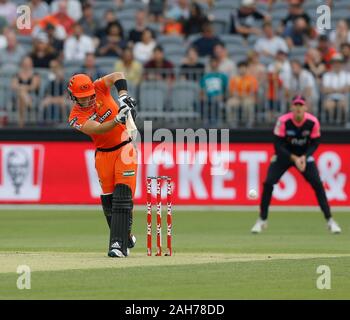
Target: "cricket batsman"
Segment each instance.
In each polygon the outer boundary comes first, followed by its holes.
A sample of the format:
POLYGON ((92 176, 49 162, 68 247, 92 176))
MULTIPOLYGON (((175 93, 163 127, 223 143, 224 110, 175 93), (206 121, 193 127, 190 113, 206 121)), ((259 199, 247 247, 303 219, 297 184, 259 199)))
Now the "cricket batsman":
POLYGON ((260 233, 267 225, 268 211, 274 186, 288 169, 293 166, 302 174, 305 179, 312 187, 315 192, 317 199, 328 225, 329 230, 333 233, 340 233, 341 229, 337 223, 333 220, 323 184, 322 184, 313 154, 319 146, 320 140, 320 125, 318 119, 314 116, 307 112, 306 99, 299 95, 293 98, 291 106, 291 112, 281 116, 276 123, 274 130, 275 140, 274 144, 275 150, 275 154, 272 158, 268 171, 266 179, 263 185, 263 189, 260 206, 260 216, 251 230, 252 233, 260 233))
POLYGON ((133 218, 133 200, 136 184, 137 160, 137 152, 130 136, 126 134, 126 124, 129 117, 136 118, 135 103, 134 99, 128 95, 127 82, 123 73, 115 72, 93 81, 85 74, 77 74, 72 76, 68 85, 68 90, 70 97, 74 104, 69 117, 69 125, 90 136, 96 148, 95 157, 95 165, 103 193, 101 197, 102 208, 110 230, 110 236, 108 256, 122 258, 128 256, 130 248, 134 247, 136 240, 135 236, 131 233, 133 218), (111 88, 114 84, 119 94, 119 102, 115 101, 111 94, 111 88))

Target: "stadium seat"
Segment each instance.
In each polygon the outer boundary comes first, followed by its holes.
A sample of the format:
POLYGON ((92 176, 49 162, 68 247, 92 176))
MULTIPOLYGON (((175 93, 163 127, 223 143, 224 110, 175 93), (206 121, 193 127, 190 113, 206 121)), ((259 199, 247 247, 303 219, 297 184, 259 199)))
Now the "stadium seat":
POLYGON ((199 102, 199 95, 200 91, 198 83, 190 81, 181 80, 175 82, 172 87, 171 102, 172 108, 172 112, 166 114, 177 119, 186 118, 191 119, 200 117, 200 113, 195 111, 197 109, 199 102))
POLYGON ((139 116, 144 119, 149 118, 164 118, 169 112, 165 112, 165 108, 166 100, 168 93, 168 88, 166 84, 162 82, 158 81, 143 81, 140 86, 139 98, 140 102, 140 108, 139 116))
POLYGON ((228 33, 229 29, 227 21, 219 19, 215 19, 212 23, 214 30, 215 34, 219 35, 228 33))
POLYGON ((157 42, 164 47, 170 45, 182 46, 184 45, 184 41, 183 37, 174 35, 159 35, 157 38, 157 42))
POLYGON ((218 19, 224 21, 228 24, 230 23, 230 19, 232 8, 230 9, 226 7, 222 7, 220 8, 214 8, 211 13, 214 17, 214 20, 218 19))
POLYGON ((110 57, 106 56, 108 57, 96 57, 96 65, 97 65, 101 68, 110 68, 110 67, 114 68, 115 62, 116 64, 117 58, 115 57, 110 57))

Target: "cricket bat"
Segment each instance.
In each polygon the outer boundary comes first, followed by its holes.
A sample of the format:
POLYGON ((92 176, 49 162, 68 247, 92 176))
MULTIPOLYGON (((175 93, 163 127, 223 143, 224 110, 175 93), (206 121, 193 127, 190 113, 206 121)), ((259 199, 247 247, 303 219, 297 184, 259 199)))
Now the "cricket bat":
POLYGON ((129 111, 127 120, 126 121, 126 128, 129 135, 132 140, 134 141, 136 140, 138 131, 132 116, 130 111, 129 111))

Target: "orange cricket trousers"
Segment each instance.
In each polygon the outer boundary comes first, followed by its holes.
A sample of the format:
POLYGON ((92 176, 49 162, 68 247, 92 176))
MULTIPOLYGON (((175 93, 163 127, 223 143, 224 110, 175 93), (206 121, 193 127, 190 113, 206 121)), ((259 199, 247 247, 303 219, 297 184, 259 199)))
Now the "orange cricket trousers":
POLYGON ((103 194, 108 194, 113 193, 116 184, 125 184, 129 186, 132 191, 132 196, 134 196, 136 185, 137 163, 137 151, 135 147, 131 142, 118 149, 110 152, 96 151, 95 158, 95 164, 103 194))

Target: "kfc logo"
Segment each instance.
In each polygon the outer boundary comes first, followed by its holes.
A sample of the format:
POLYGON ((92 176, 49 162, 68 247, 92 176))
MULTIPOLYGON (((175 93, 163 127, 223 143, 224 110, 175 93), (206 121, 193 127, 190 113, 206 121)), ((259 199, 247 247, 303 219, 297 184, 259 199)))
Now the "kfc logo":
POLYGON ((38 145, 0 145, 0 160, 1 164, 0 179, 0 200, 37 201, 41 199, 41 189, 43 172, 44 150, 42 146, 38 145))

